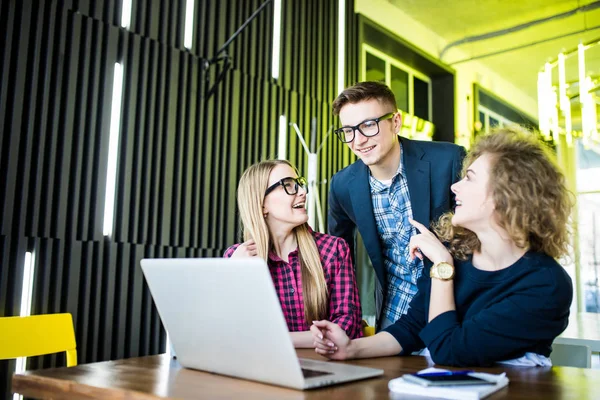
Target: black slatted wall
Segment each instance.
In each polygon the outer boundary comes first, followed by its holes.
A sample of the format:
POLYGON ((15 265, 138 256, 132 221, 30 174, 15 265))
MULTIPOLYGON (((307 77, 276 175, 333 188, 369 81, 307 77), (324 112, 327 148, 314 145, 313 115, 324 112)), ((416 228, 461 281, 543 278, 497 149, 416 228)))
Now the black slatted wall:
MULTIPOLYGON (((337 0, 283 1, 281 72, 278 81, 271 78, 272 27, 273 7, 270 3, 227 49, 233 63, 211 98, 205 96, 224 64, 214 64, 205 73, 204 64, 261 4, 263 0, 195 0, 195 29, 192 51, 183 48, 185 0, 134 0, 130 29, 120 27, 122 0, 68 1, 0 0, 0 282, 0 316, 19 315, 25 251, 33 251, 35 259, 33 313, 71 312, 74 318, 80 363, 158 353, 164 350, 165 334, 138 266, 140 258, 218 256, 240 236, 235 201, 236 184, 243 170, 254 161, 277 156, 279 115, 286 115, 288 122, 296 122, 310 144, 312 117, 317 118, 316 141, 319 145, 334 122, 329 107, 337 93, 337 0), (109 141, 114 62, 123 64, 124 78, 113 235, 105 237, 102 231, 109 141)), ((354 159, 350 152, 330 135, 320 154, 319 177, 324 180, 354 159)), ((347 46, 346 83, 353 83, 358 76, 356 19, 352 0, 347 0, 346 42, 347 46)), ((306 155, 290 126, 288 130, 287 157, 306 173, 306 155)), ((64 365, 64 355, 30 358, 28 369, 64 365)), ((5 398, 14 361, 0 361, 0 397, 5 398)), ((320 187, 324 215, 327 207, 327 184, 320 187)))

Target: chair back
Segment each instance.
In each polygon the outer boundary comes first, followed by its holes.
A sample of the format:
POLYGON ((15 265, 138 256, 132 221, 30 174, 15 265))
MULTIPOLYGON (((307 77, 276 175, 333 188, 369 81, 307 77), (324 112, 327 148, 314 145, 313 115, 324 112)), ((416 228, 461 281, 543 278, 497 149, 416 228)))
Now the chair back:
POLYGON ((550 358, 554 366, 561 366, 585 368, 591 368, 591 351, 590 346, 574 344, 566 344, 552 343, 552 351, 550 358))
POLYGON ((77 365, 76 343, 71 313, 61 313, 59 314, 47 314, 24 317, 0 317, 0 359, 7 359, 44 355, 66 351, 66 362, 68 367, 77 365))
POLYGON ((372 336, 376 334, 376 330, 374 326, 372 326, 368 325, 367 321, 363 319, 361 322, 362 332, 364 337, 372 336))

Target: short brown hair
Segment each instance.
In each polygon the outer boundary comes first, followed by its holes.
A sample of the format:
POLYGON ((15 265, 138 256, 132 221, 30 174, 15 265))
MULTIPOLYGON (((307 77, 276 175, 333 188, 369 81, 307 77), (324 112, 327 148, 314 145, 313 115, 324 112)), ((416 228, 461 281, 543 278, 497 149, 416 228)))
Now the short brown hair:
POLYGON ((334 101, 332 107, 333 115, 338 115, 342 107, 349 103, 356 103, 367 100, 376 99, 382 103, 393 107, 393 111, 397 111, 397 104, 394 94, 388 86, 383 83, 374 81, 367 81, 361 82, 345 89, 334 101))
MULTIPOLYGON (((497 129, 479 139, 469 153, 463 164, 463 177, 466 170, 476 159, 484 154, 491 156, 493 166, 490 170, 489 189, 494 201, 496 222, 505 230, 518 247, 544 253, 555 258, 568 254, 570 229, 568 222, 573 202, 572 194, 567 190, 565 177, 554 162, 555 156, 548 147, 539 140, 537 134, 518 126, 497 129)), ((451 252, 455 258, 466 259, 468 255, 480 249, 481 243, 474 233, 466 229, 451 225, 452 213, 443 214, 434 228, 441 240, 449 243, 451 252)))

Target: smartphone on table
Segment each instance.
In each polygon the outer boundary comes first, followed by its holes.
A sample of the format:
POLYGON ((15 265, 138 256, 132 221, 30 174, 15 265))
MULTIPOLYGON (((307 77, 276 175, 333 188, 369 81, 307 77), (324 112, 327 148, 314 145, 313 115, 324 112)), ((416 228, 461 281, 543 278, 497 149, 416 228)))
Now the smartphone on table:
POLYGON ((444 386, 467 385, 494 385, 496 382, 469 375, 473 371, 462 371, 452 372, 441 372, 417 374, 404 374, 402 377, 405 381, 418 384, 424 386, 444 386))

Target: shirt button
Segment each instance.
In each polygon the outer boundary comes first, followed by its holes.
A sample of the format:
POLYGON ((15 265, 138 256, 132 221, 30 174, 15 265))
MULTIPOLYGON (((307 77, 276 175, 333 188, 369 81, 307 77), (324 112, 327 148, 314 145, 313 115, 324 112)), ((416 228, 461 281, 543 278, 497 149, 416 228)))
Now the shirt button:
POLYGON ((295 291, 292 287, 290 291, 292 293, 292 295, 295 291))

